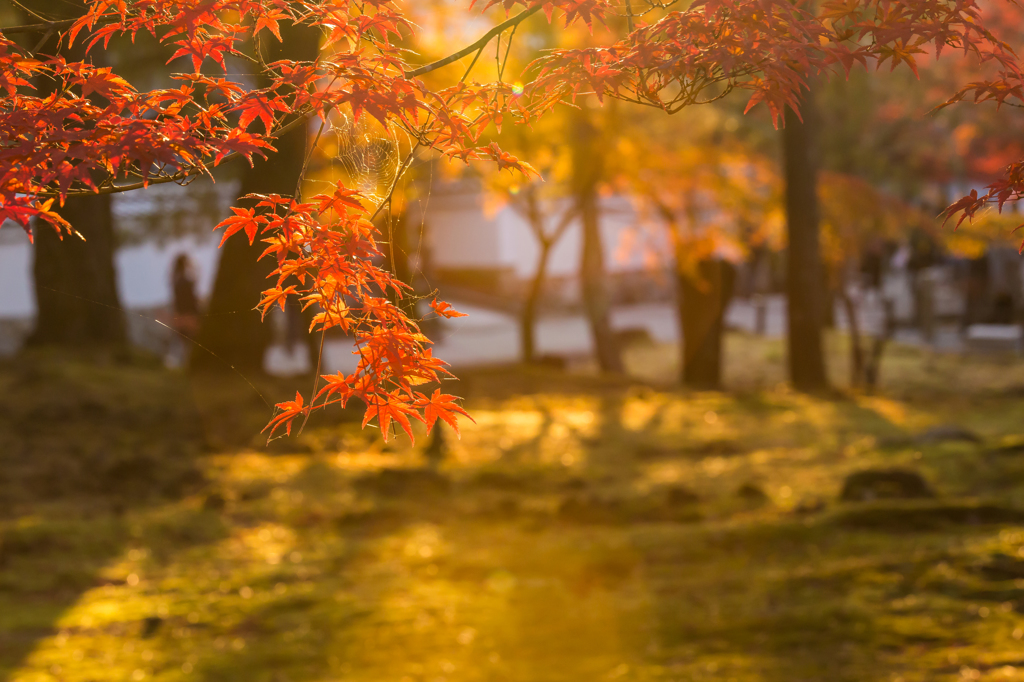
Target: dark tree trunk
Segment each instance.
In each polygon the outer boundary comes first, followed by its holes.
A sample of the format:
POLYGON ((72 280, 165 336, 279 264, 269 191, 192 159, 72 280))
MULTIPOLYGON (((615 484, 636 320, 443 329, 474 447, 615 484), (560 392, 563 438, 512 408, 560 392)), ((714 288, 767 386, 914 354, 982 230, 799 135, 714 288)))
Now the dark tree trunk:
MULTIPOLYGON (((118 295, 114 260, 115 242, 110 194, 70 197, 58 211, 85 239, 65 234, 62 241, 48 224, 37 224, 34 230, 33 275, 37 313, 35 328, 28 340, 29 345, 54 345, 68 347, 121 347, 127 344, 126 326, 118 295)), ((84 52, 81 43, 69 50, 53 36, 40 48, 43 54, 60 53, 70 60, 83 60, 84 52)), ((61 4, 50 2, 42 9, 56 18, 72 18, 81 14, 84 7, 73 3, 61 4)), ((52 94, 57 84, 49 79, 41 79, 37 86, 40 96, 52 94)), ((34 20, 25 13, 24 18, 34 20)))
POLYGON ((722 365, 722 342, 724 327, 724 313, 733 294, 735 283, 735 269, 732 264, 722 260, 703 260, 697 266, 697 280, 677 268, 676 280, 678 313, 683 341, 681 353, 681 379, 684 384, 695 388, 716 389, 721 387, 722 365))
POLYGON ((850 358, 850 385, 855 388, 864 384, 866 369, 858 316, 856 306, 845 287, 841 285, 838 294, 846 314, 849 328, 850 358))
POLYGON ((62 241, 49 225, 37 225, 33 232, 35 241, 33 271, 37 312, 35 328, 28 340, 30 345, 54 345, 70 347, 117 347, 126 345, 126 327, 118 296, 114 258, 114 237, 110 195, 70 197, 59 213, 86 239, 65 235, 62 241))
POLYGON ((882 332, 874 339, 870 356, 866 360, 864 370, 865 388, 870 394, 877 388, 880 375, 880 369, 885 347, 894 334, 895 328, 895 319, 892 301, 884 300, 884 320, 882 332))
POLYGON ((827 387, 823 350, 823 331, 825 296, 819 232, 816 144, 817 114, 812 95, 806 95, 800 105, 803 124, 790 109, 786 111, 783 139, 788 248, 787 269, 788 323, 788 361, 790 378, 795 388, 806 391, 822 390, 827 387))
POLYGON ((521 322, 520 326, 522 359, 524 363, 533 363, 536 359, 536 317, 543 291, 550 253, 553 242, 541 240, 540 245, 540 253, 537 264, 537 269, 532 279, 521 313, 521 322))
MULTIPOLYGON (((191 368, 203 370, 221 370, 230 367, 249 372, 262 371, 264 353, 271 341, 271 327, 261 322, 260 313, 254 309, 260 299, 262 291, 270 287, 271 282, 266 278, 275 265, 268 259, 256 261, 267 246, 258 239, 251 246, 244 235, 234 235, 224 244, 210 300, 199 330, 198 342, 210 352, 199 350, 191 354, 191 368)), ((277 152, 268 154, 267 161, 254 156, 254 167, 245 169, 241 184, 240 197, 252 193, 273 193, 291 195, 295 192, 305 157, 307 145, 307 126, 298 126, 274 142, 277 152)), ((282 59, 314 60, 319 50, 319 38, 316 32, 304 27, 298 29, 290 25, 282 26, 283 46, 278 47, 275 41, 268 41, 277 53, 268 55, 267 62, 282 59)))
POLYGON ((580 273, 583 303, 594 343, 598 363, 602 372, 620 374, 624 372, 621 354, 610 325, 610 303, 603 260, 603 249, 601 237, 597 185, 602 173, 602 163, 597 132, 586 111, 581 110, 574 116, 573 143, 573 180, 576 202, 583 229, 580 273))
POLYGON ((599 367, 603 373, 622 374, 624 370, 620 352, 610 324, 610 302, 606 284, 606 276, 603 261, 603 250, 599 227, 599 219, 596 192, 591 192, 581 197, 580 210, 583 229, 583 240, 581 266, 582 292, 585 310, 593 338, 599 367))
MULTIPOLYGON (((266 247, 257 239, 251 245, 243 234, 230 237, 221 248, 221 255, 210 300, 198 333, 198 342, 210 352, 192 352, 190 364, 194 370, 226 369, 228 365, 243 371, 261 371, 265 351, 271 340, 271 327, 262 323, 260 313, 254 309, 260 299, 260 293, 269 286, 267 276, 273 268, 271 260, 256 261, 266 247)), ((300 127, 274 143, 279 151, 266 161, 256 159, 252 170, 246 170, 242 180, 240 195, 274 192, 288 194, 293 192, 305 147, 306 131, 300 127), (294 167, 297 156, 299 167, 294 167)))

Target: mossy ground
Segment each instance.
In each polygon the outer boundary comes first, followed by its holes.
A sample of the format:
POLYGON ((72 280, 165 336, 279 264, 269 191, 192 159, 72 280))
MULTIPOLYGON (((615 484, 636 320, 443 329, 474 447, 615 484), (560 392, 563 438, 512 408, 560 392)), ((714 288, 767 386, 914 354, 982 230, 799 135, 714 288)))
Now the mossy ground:
MULTIPOLYGON (((197 380, 137 363, 101 365, 35 355, 0 368, 0 680, 164 680, 371 681, 720 680, 727 681, 1024 679, 1024 455, 1013 448, 1024 433, 1024 364, 933 355, 894 346, 883 369, 884 387, 876 396, 842 392, 810 397, 784 388, 781 342, 731 335, 726 393, 672 390, 672 349, 634 349, 629 359, 639 382, 523 369, 463 372, 458 387, 475 419, 458 442, 448 433, 446 457, 435 467, 403 438, 388 445, 339 412, 314 420, 301 436, 264 446, 257 433, 270 412, 241 379, 197 380), (936 499, 839 504, 843 477, 860 468, 896 466, 919 470, 938 493, 936 499), (982 442, 914 440, 915 433, 951 423, 977 433, 982 442)), ((288 397, 290 382, 261 382, 257 388, 271 400, 288 397)), ((832 376, 844 376, 844 357, 837 338, 832 376)))

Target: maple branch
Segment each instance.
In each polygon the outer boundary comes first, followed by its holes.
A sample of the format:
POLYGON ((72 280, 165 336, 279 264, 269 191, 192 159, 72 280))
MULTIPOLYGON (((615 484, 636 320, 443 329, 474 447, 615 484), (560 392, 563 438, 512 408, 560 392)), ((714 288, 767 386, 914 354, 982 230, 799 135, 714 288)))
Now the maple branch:
MULTIPOLYGON (((385 197, 380 203, 370 218, 371 222, 376 218, 385 206, 389 205, 401 179, 412 163, 418 150, 422 146, 433 146, 423 142, 424 134, 430 122, 429 116, 419 130, 411 131, 417 141, 402 163, 385 197)), ((493 36, 489 37, 485 36, 486 40, 482 38, 476 42, 476 55, 461 77, 459 83, 465 82, 482 54, 484 49, 489 41, 493 36)), ((446 107, 451 103, 451 95, 445 102, 446 107)), ((523 17, 526 12, 512 18, 523 17)), ((500 27, 495 27, 490 33, 500 27)))
POLYGON ((509 28, 516 27, 527 18, 540 10, 542 6, 539 4, 525 10, 492 28, 478 40, 455 53, 436 61, 404 73, 406 78, 413 78, 430 72, 448 65, 476 51, 481 50, 495 37, 499 35, 509 28))
MULTIPOLYGON (((172 182, 178 182, 202 173, 199 167, 193 166, 170 175, 158 177, 126 185, 109 185, 101 186, 96 190, 76 190, 68 191, 65 196, 96 195, 113 194, 141 189, 154 185, 166 184, 172 182)), ((302 114, 287 124, 278 129, 270 139, 276 139, 292 130, 298 126, 305 123, 315 112, 310 111, 302 114)), ((238 152, 231 152, 223 157, 218 165, 243 156, 238 152)), ((44 196, 55 197, 59 195, 56 191, 34 193, 38 196, 44 196)))

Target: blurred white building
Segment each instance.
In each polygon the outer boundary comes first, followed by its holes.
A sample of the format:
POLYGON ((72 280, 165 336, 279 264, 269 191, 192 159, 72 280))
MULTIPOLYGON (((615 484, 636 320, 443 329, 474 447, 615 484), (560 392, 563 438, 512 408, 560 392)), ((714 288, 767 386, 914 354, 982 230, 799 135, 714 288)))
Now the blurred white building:
MULTIPOLYGON (((455 364, 483 364, 512 361, 519 357, 518 315, 526 289, 537 268, 540 246, 525 218, 510 204, 490 206, 473 180, 440 184, 411 206, 404 224, 408 261, 420 294, 438 289, 441 297, 471 316, 442 322, 434 331, 437 355, 455 364)), ((202 300, 210 295, 219 257, 213 226, 225 215, 238 190, 235 183, 196 185, 184 188, 169 184, 115 197, 114 210, 120 244, 116 254, 119 294, 134 343, 158 352, 167 347, 169 331, 152 320, 168 321, 171 300, 170 269, 177 254, 187 252, 197 267, 197 292, 202 300)), ((628 197, 608 196, 600 198, 601 227, 608 287, 613 301, 612 323, 615 330, 648 336, 659 343, 678 340, 670 272, 671 251, 664 231, 641 228, 628 197)), ((582 310, 578 277, 583 229, 578 221, 571 222, 549 255, 544 300, 537 328, 538 354, 567 357, 590 355, 591 339, 582 310)), ((16 225, 0 228, 0 354, 13 354, 32 326, 35 308, 32 278, 32 248, 25 234, 16 225)), ((948 323, 965 311, 965 300, 956 263, 931 266, 933 313, 948 323)), ((904 326, 899 338, 914 341, 915 289, 908 270, 897 268, 886 276, 881 296, 891 301, 896 320, 904 326)), ((734 328, 754 329, 758 315, 749 300, 735 300, 727 313, 727 323, 734 328)), ((350 344, 337 338, 327 343, 326 368, 332 371, 354 365, 350 344)), ((862 309, 861 328, 870 333, 882 328, 881 302, 863 293, 857 295, 862 309)), ((277 346, 268 353, 268 367, 285 373, 307 368, 309 358, 293 356, 277 346)), ((778 294, 768 300, 765 333, 782 336, 785 329, 785 300, 778 294)), ((554 206, 547 217, 549 231, 560 221, 566 206, 554 206)), ((960 347, 958 332, 949 328, 947 347, 960 347)), ((841 307, 835 316, 838 327, 847 327, 841 307)))
MULTIPOLYGON (((429 197, 410 210, 410 242, 415 244, 422 233, 422 268, 426 274, 448 284, 518 299, 536 271, 541 248, 528 222, 511 204, 487 206, 485 196, 473 182, 447 183, 433 190, 429 197)), ((662 300, 670 295, 669 281, 663 275, 669 264, 670 253, 664 232, 645 229, 639 225, 630 201, 621 195, 600 198, 601 232, 606 273, 617 298, 640 300, 662 300)), ((556 301, 571 306, 579 300, 578 278, 582 237, 582 228, 578 219, 572 221, 550 253, 547 269, 548 291, 556 301)), ((563 204, 549 207, 545 218, 547 232, 553 233, 568 207, 563 204)))
MULTIPOLYGON (((421 206, 415 206, 405 224, 416 251, 408 255, 418 278, 459 307, 472 309, 472 317, 449 323, 442 343, 451 347, 446 355, 469 363, 514 360, 519 355, 516 313, 521 297, 536 268, 540 249, 527 222, 509 205, 487 208, 483 194, 471 183, 453 183, 435 189, 421 206)), ((170 270, 175 257, 186 252, 197 266, 197 293, 202 300, 210 295, 218 261, 218 237, 210 229, 227 210, 238 188, 232 182, 203 187, 166 185, 114 196, 114 212, 120 245, 115 254, 119 294, 133 342, 157 352, 167 344, 168 331, 152 320, 168 321, 171 302, 170 270)), ((620 327, 646 326, 653 338, 669 341, 676 337, 670 311, 663 303, 671 296, 670 280, 662 272, 667 245, 655 235, 638 230, 629 200, 615 196, 602 198, 601 225, 609 283, 618 301, 642 305, 660 301, 658 313, 617 311, 613 321, 620 327)), ((538 335, 542 354, 588 354, 590 341, 585 322, 579 314, 579 288, 576 276, 580 261, 581 226, 574 221, 551 251, 548 265, 546 299, 555 303, 557 318, 543 319, 538 335)), ((35 312, 32 272, 32 247, 24 231, 9 223, 0 230, 0 354, 14 353, 31 328, 35 312)), ((327 355, 342 365, 350 364, 346 344, 334 342, 327 355)), ((298 369, 275 348, 269 357, 272 365, 298 369)))
MULTIPOLYGON (((187 253, 196 265, 198 294, 202 299, 210 295, 218 261, 217 239, 211 230, 238 190, 235 182, 186 188, 171 184, 152 187, 146 191, 114 195, 113 206, 119 245, 115 255, 119 299, 127 314, 126 319, 133 342, 157 350, 166 338, 167 330, 149 319, 154 318, 168 322, 171 299, 171 265, 179 253, 187 253)), ((27 234, 17 225, 7 222, 0 230, 0 354, 14 353, 31 328, 36 311, 32 273, 33 251, 27 234)))

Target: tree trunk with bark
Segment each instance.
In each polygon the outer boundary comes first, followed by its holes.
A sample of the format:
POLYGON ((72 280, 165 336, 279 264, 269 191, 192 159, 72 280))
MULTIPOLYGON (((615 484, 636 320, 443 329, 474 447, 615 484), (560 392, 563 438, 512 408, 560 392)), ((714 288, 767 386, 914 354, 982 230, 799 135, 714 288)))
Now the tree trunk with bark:
POLYGON ((722 345, 725 311, 734 291, 735 281, 735 268, 731 263, 719 259, 703 260, 697 265, 697 279, 677 267, 676 272, 677 307, 683 341, 681 352, 681 381, 688 386, 704 389, 717 389, 721 387, 722 367, 722 345))
POLYGON ((580 274, 583 302, 591 333, 600 370, 605 373, 620 374, 624 372, 621 354, 610 324, 610 299, 606 284, 606 274, 604 268, 597 186, 602 174, 602 158, 598 133, 587 111, 580 109, 573 118, 572 142, 573 170, 573 186, 576 204, 583 230, 580 274))
POLYGON ((537 267, 531 282, 521 313, 520 327, 521 337, 521 352, 523 362, 528 364, 536 361, 536 318, 544 286, 550 253, 553 243, 548 241, 541 241, 537 267))
POLYGON ((886 345, 892 337, 895 331, 895 318, 892 300, 883 300, 884 312, 883 328, 873 342, 871 352, 865 363, 864 374, 866 391, 870 393, 877 388, 880 376, 881 363, 886 345))
POLYGON ((29 345, 52 345, 77 348, 122 347, 127 345, 126 325, 119 299, 114 258, 115 243, 110 195, 95 195, 69 198, 60 213, 85 239, 65 234, 62 241, 49 225, 37 225, 34 230, 33 275, 37 313, 35 328, 28 340, 29 345))
POLYGON ((812 93, 803 98, 800 106, 803 122, 790 110, 786 110, 783 143, 788 246, 787 269, 788 324, 788 363, 790 378, 795 388, 805 391, 823 390, 828 387, 823 354, 823 333, 825 293, 820 245, 817 188, 817 167, 816 148, 817 114, 812 93))
POLYGON ((856 304, 844 285, 840 285, 838 292, 839 299, 843 306, 847 319, 849 330, 850 356, 850 385, 854 388, 864 385, 866 368, 859 322, 856 304))
MULTIPOLYGON (((221 370, 231 368, 248 372, 262 372, 264 354, 272 339, 271 327, 261 321, 260 313, 255 308, 263 291, 271 286, 267 278, 275 264, 266 259, 257 261, 266 246, 258 237, 251 246, 243 235, 235 235, 224 243, 210 300, 199 330, 198 341, 206 350, 198 349, 190 355, 190 368, 201 370, 221 370)), ((239 197, 252 193, 276 193, 291 196, 296 190, 307 150, 307 126, 299 126, 273 142, 278 152, 269 154, 267 161, 255 156, 253 167, 244 170, 239 197)), ((273 40, 266 61, 285 59, 308 61, 315 59, 319 50, 319 35, 307 27, 295 27, 289 24, 281 27, 283 42, 280 46, 273 40)))
MULTIPOLYGON (((33 274, 37 315, 34 329, 28 339, 28 345, 52 345, 75 348, 122 347, 127 345, 126 325, 118 294, 116 269, 114 260, 115 244, 111 194, 70 197, 58 211, 83 237, 64 235, 62 240, 49 225, 38 224, 34 229, 33 274)), ((44 54, 59 53, 71 61, 85 58, 81 43, 69 49, 52 36, 39 49, 44 54)), ((82 15, 83 6, 46 3, 45 10, 48 16, 71 18, 82 15)), ((58 83, 42 78, 37 85, 40 97, 53 93, 58 83)), ((26 13, 23 18, 33 19, 26 13)))
POLYGON ((549 232, 546 228, 545 216, 538 198, 535 186, 530 186, 522 195, 526 206, 521 206, 521 213, 528 223, 540 249, 535 272, 531 280, 520 316, 521 357, 524 363, 529 364, 536 361, 536 321, 544 289, 551 252, 556 243, 560 240, 574 219, 576 213, 572 209, 566 210, 553 230, 549 232))

